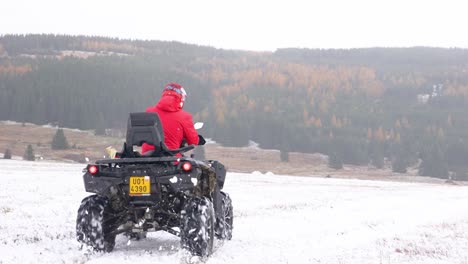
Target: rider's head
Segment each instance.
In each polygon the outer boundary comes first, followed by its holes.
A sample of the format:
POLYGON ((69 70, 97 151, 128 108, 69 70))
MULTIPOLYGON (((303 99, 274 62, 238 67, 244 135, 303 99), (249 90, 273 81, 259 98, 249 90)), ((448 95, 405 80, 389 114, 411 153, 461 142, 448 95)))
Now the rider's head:
POLYGON ((171 95, 176 97, 179 98, 180 102, 180 106, 183 107, 187 94, 185 90, 180 84, 174 83, 167 83, 163 90, 163 96, 166 95, 171 95))

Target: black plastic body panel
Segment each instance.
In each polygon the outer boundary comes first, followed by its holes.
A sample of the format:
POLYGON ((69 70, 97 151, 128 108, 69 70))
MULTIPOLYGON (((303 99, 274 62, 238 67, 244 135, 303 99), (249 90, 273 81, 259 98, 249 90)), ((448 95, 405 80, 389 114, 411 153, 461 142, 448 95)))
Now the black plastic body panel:
POLYGON ((195 188, 196 182, 194 179, 199 180, 201 173, 201 169, 193 167, 191 171, 187 173, 175 173, 168 175, 156 175, 151 173, 145 174, 140 171, 135 170, 134 172, 128 171, 117 171, 114 173, 105 173, 105 176, 98 174, 94 176, 87 172, 83 176, 85 188, 87 192, 95 193, 107 196, 111 193, 111 186, 119 187, 126 194, 128 194, 128 190, 129 180, 131 176, 149 176, 150 178, 152 194, 150 195, 156 194, 159 188, 158 186, 162 184, 167 185, 172 192, 191 190, 195 188))

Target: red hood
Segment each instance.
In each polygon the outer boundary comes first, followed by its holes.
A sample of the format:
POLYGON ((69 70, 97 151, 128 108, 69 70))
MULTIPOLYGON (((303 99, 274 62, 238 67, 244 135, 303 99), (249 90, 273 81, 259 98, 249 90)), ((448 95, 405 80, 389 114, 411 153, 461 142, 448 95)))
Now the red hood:
POLYGON ((182 108, 180 104, 180 98, 177 97, 172 95, 163 95, 157 104, 156 107, 164 111, 171 112, 175 112, 181 110, 182 108))

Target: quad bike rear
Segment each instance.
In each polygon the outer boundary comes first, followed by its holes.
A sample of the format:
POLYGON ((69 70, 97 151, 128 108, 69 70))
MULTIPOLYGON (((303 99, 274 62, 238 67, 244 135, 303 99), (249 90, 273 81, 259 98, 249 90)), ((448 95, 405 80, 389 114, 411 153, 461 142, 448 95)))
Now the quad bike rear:
POLYGON ((193 149, 193 145, 170 151, 164 143, 164 137, 159 117, 154 113, 132 113, 129 117, 126 140, 122 152, 117 154, 118 158, 99 160, 85 168, 83 178, 86 191, 96 194, 84 198, 78 210, 76 232, 78 241, 96 251, 110 252, 114 249, 116 236, 120 234, 126 234, 135 238, 144 238, 147 232, 165 231, 180 237, 182 248, 186 249, 193 255, 205 257, 212 253, 214 239, 228 240, 232 239, 233 217, 232 201, 228 194, 222 191, 226 174, 224 166, 216 161, 202 161, 178 154, 193 149), (155 146, 155 150, 142 154, 133 150, 134 146, 141 146, 144 142, 155 146))

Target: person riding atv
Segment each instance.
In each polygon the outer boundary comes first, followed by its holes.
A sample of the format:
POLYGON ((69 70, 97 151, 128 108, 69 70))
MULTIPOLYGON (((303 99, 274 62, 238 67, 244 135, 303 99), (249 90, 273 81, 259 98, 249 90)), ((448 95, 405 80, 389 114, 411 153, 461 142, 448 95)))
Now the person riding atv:
POLYGON ((149 108, 143 113, 131 113, 128 120, 126 140, 122 151, 116 154, 116 158, 98 160, 93 164, 88 164, 84 171, 83 179, 86 191, 96 193, 82 200, 77 216, 76 234, 78 242, 96 251, 113 251, 117 234, 143 234, 154 231, 165 231, 181 237, 181 247, 187 250, 193 255, 207 257, 212 253, 214 238, 226 240, 232 239, 233 219, 233 208, 230 196, 222 191, 226 175, 226 169, 220 162, 212 160, 196 160, 192 156, 188 157, 182 154, 194 148, 194 144, 204 145, 205 139, 195 131, 191 115, 182 109, 186 94, 180 85, 169 83, 165 88, 161 99, 157 105, 149 108), (177 148, 184 137, 190 145, 177 148), (174 111, 165 111, 163 105, 171 105, 174 111), (133 146, 142 146, 142 152, 135 151, 133 146), (171 133, 166 127, 174 129, 176 133, 171 133))
MULTIPOLYGON (((153 112, 158 114, 162 124, 165 139, 165 143, 169 149, 176 149, 180 147, 184 139, 188 145, 197 145, 199 142, 199 137, 196 130, 195 130, 191 114, 183 110, 187 94, 184 88, 180 84, 174 83, 168 83, 164 88, 160 99, 156 105, 147 108, 145 112, 153 112)), ((154 146, 144 143, 142 147, 142 154, 150 150, 154 150, 154 146)))

